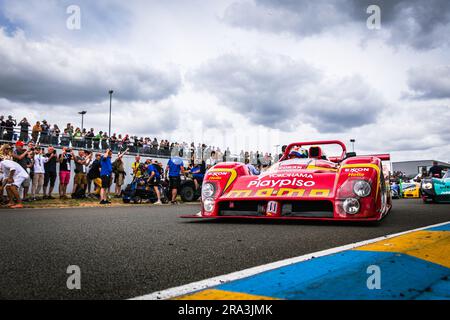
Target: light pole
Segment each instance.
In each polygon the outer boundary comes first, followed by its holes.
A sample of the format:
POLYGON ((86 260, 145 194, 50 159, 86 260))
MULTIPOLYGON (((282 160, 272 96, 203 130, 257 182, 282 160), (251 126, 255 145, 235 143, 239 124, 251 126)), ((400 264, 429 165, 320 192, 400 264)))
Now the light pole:
POLYGON ((82 117, 81 126, 81 131, 83 131, 84 127, 84 115, 87 114, 87 111, 80 111, 82 112, 78 112, 81 116, 82 117))
POLYGON ((356 140, 354 139, 350 139, 350 141, 352 144, 352 152, 355 152, 355 144, 356 140))
POLYGON ((108 135, 110 139, 111 136, 111 121, 112 105, 112 96, 114 92, 115 91, 111 90, 109 91, 110 99, 110 103, 109 120, 109 130, 108 135))

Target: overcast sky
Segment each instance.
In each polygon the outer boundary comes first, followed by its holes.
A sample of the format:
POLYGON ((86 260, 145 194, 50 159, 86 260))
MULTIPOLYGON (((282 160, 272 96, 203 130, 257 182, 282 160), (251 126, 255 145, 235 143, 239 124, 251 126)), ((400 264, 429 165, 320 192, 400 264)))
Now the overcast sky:
POLYGON ((188 142, 203 142, 223 148, 229 146, 232 152, 248 149, 275 152, 275 146, 297 141, 326 139, 357 140, 356 148, 359 153, 391 152, 394 160, 429 159, 450 160, 450 0, 421 0, 387 1, 365 0, 340 1, 262 0, 179 1, 99 0, 94 1, 36 0, 0 0, 0 114, 11 114, 20 120, 24 115, 33 121, 47 119, 50 123, 82 125, 78 111, 87 110, 85 126, 107 131, 109 106, 108 89, 114 89, 113 114, 113 132, 134 134, 188 142), (381 29, 369 29, 367 8, 374 3, 381 8, 381 29), (71 30, 67 26, 69 5, 76 5, 81 9, 80 29, 71 30))

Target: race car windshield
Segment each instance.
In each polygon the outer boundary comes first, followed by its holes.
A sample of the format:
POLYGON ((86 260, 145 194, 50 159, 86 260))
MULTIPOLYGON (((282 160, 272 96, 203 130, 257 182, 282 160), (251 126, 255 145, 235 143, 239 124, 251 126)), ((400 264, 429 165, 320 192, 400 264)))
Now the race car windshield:
POLYGON ((298 166, 303 168, 303 167, 308 165, 312 160, 308 158, 294 158, 296 159, 292 159, 286 160, 276 163, 270 167, 267 171, 271 172, 286 169, 291 169, 294 167, 298 166))

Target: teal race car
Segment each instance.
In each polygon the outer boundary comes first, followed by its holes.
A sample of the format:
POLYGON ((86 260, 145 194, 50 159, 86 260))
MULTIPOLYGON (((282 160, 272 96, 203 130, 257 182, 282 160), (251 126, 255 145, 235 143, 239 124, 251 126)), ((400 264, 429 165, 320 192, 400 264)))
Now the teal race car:
POLYGON ((437 178, 429 178, 422 180, 421 187, 422 198, 424 203, 437 202, 446 202, 450 203, 450 171, 447 171, 441 179, 437 178))

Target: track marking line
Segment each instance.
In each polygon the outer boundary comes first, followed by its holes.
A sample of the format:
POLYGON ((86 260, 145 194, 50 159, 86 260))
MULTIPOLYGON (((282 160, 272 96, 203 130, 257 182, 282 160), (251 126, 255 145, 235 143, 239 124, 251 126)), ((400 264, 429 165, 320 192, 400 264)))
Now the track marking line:
POLYGON ((184 296, 176 298, 175 300, 277 300, 277 298, 269 297, 265 296, 255 295, 244 293, 227 291, 215 289, 208 289, 203 291, 197 292, 184 296))
POLYGON ((391 239, 386 240, 358 248, 359 251, 374 251, 391 252, 407 254, 426 261, 441 265, 450 269, 450 232, 446 231, 417 231, 417 232, 391 239))
POLYGON ((337 247, 282 260, 275 262, 242 270, 228 274, 207 279, 168 289, 133 298, 130 300, 165 300, 192 294, 198 291, 207 289, 233 281, 249 277, 260 273, 294 264, 316 258, 341 252, 368 245, 377 242, 396 237, 414 232, 442 226, 449 224, 450 221, 418 228, 376 238, 362 241, 337 247))

